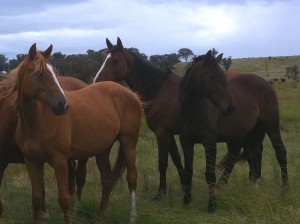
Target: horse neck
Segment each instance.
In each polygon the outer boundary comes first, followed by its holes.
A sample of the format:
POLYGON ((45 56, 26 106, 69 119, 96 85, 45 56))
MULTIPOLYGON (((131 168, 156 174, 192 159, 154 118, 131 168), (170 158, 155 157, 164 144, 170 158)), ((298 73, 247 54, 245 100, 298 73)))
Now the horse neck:
POLYGON ((132 56, 134 58, 133 67, 126 81, 130 88, 137 92, 141 98, 142 101, 145 102, 152 101, 156 96, 156 94, 159 89, 168 76, 168 74, 160 69, 155 67, 147 62, 146 62, 141 59, 136 58, 132 56))
POLYGON ((23 84, 22 86, 24 75, 25 74, 21 74, 18 76, 17 83, 17 109, 19 116, 21 124, 21 125, 25 125, 25 127, 32 125, 36 114, 35 109, 36 101, 30 97, 29 97, 24 93, 23 84))

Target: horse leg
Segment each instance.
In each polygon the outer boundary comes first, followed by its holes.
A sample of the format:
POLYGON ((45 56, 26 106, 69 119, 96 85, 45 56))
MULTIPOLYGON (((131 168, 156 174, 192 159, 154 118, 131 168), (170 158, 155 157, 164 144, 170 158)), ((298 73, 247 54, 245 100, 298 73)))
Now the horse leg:
POLYGON ((248 154, 247 163, 248 161, 249 167, 249 180, 252 182, 256 183, 256 185, 258 185, 261 179, 261 170, 262 154, 263 146, 262 144, 258 144, 258 145, 247 146, 248 154))
POLYGON ((248 149, 247 154, 247 161, 249 165, 249 180, 256 183, 257 187, 258 186, 261 180, 261 169, 262 155, 263 147, 262 143, 265 136, 265 131, 261 124, 261 122, 257 122, 257 123, 253 130, 249 133, 247 141, 247 146, 244 148, 248 149))
POLYGON ((99 156, 96 157, 96 163, 99 170, 100 171, 102 188, 102 193, 100 206, 99 213, 100 218, 104 218, 107 214, 109 197, 110 194, 114 185, 113 184, 111 178, 112 171, 111 170, 110 160, 109 159, 110 149, 109 149, 99 156))
POLYGON ((45 197, 46 195, 44 182, 44 178, 43 177, 43 181, 42 196, 43 194, 41 207, 42 211, 42 220, 44 220, 44 221, 48 219, 49 217, 48 209, 47 209, 45 197))
POLYGON ((51 161, 51 165, 53 166, 55 173, 57 183, 58 195, 58 200, 60 207, 63 212, 64 216, 64 220, 66 224, 70 224, 72 223, 70 209, 68 183, 68 158, 63 156, 57 156, 51 161))
POLYGON ((75 187, 76 171, 76 161, 74 160, 68 160, 68 182, 69 186, 68 184, 69 192, 70 196, 73 197, 73 194, 74 196, 76 190, 75 187))
POLYGON ((157 195, 155 196, 154 200, 160 200, 166 193, 166 173, 168 165, 168 151, 170 147, 170 139, 169 135, 160 133, 156 134, 156 135, 158 146, 158 154, 159 152, 158 159, 159 167, 160 179, 160 183, 157 195))
POLYGON ((86 180, 86 176, 87 170, 86 165, 88 161, 88 159, 81 159, 77 161, 76 177, 77 195, 78 200, 81 201, 82 194, 83 188, 85 184, 86 180))
POLYGON ((214 212, 216 208, 216 203, 215 188, 216 178, 215 174, 216 154, 216 143, 212 144, 207 144, 203 145, 205 146, 206 166, 206 169, 205 174, 207 185, 208 183, 209 196, 208 211, 210 212, 214 212))
MULTIPOLYGON (((2 185, 3 175, 4 177, 4 172, 8 165, 8 164, 9 163, 5 162, 2 161, 0 165, 0 186, 2 185)), ((0 201, 0 217, 2 217, 3 213, 3 204, 1 199, 0 201)))
POLYGON ((31 182, 32 188, 32 197, 33 217, 34 223, 42 223, 43 214, 42 207, 43 200, 44 194, 44 186, 43 175, 44 163, 42 162, 37 161, 27 156, 24 157, 25 161, 25 162, 31 182))
POLYGON ((135 223, 136 217, 137 217, 136 204, 136 195, 137 179, 136 158, 136 148, 138 137, 138 131, 130 134, 121 136, 119 140, 120 142, 120 146, 124 154, 125 164, 127 172, 127 178, 128 188, 130 192, 131 199, 130 218, 130 222, 131 224, 135 223))
POLYGON ((235 164, 238 161, 241 150, 241 147, 236 144, 227 142, 227 144, 228 152, 224 158, 221 163, 221 166, 224 167, 224 170, 222 175, 220 179, 219 180, 218 185, 223 185, 228 183, 228 180, 231 174, 235 164))
POLYGON ((184 179, 183 181, 184 175, 184 169, 182 165, 181 160, 180 153, 179 155, 178 149, 174 136, 171 136, 170 141, 170 145, 169 152, 171 156, 172 160, 174 164, 177 169, 178 175, 179 175, 182 187, 185 185, 183 185, 184 179))
POLYGON ((185 137, 181 136, 180 137, 180 142, 183 150, 184 156, 185 170, 184 174, 183 183, 184 198, 183 200, 186 205, 190 203, 191 201, 191 190, 192 184, 193 170, 194 150, 194 143, 191 142, 186 139, 185 137))
POLYGON ((279 130, 275 133, 272 133, 270 134, 267 132, 272 144, 274 149, 276 153, 276 157, 281 169, 282 181, 283 188, 284 187, 288 186, 288 179, 287 166, 286 149, 283 143, 280 135, 279 130))

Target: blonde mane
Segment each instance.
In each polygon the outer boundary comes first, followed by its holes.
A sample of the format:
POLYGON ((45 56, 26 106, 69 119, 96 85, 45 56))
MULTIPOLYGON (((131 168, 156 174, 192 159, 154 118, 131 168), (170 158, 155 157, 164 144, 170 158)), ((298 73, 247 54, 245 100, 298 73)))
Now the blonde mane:
POLYGON ((10 72, 4 80, 0 82, 0 99, 8 96, 14 91, 17 89, 17 72, 15 68, 14 70, 10 71, 10 72))
MULTIPOLYGON (((18 87, 18 78, 19 74, 24 75, 25 73, 24 68, 25 70, 28 68, 23 66, 28 59, 26 57, 16 69, 10 71, 10 72, 5 79, 1 82, 0 83, 0 99, 8 97, 16 91, 18 87)), ((45 68, 45 63, 43 63, 43 58, 40 52, 37 51, 37 56, 34 61, 35 65, 35 70, 29 75, 40 75, 45 68)), ((11 106, 15 108, 16 107, 17 99, 17 94, 11 99, 10 106, 11 106)))

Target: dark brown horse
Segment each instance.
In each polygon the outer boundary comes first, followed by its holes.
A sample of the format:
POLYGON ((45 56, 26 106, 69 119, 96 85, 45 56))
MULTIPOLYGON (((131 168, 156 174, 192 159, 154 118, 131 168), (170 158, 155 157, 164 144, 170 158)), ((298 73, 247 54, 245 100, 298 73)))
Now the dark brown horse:
MULTIPOLYGON (((183 169, 174 136, 179 134, 180 124, 179 84, 182 78, 169 70, 165 71, 153 65, 125 49, 119 37, 116 44, 118 45, 113 46, 110 41, 106 39, 108 49, 108 53, 105 61, 96 75, 94 82, 110 80, 111 81, 126 81, 130 88, 137 92, 141 98, 144 104, 144 110, 145 116, 148 126, 154 133, 156 137, 158 145, 159 159, 158 158, 160 177, 160 184, 156 198, 159 198, 166 193, 166 172, 168 164, 168 151, 177 169, 182 185, 184 184, 183 173, 183 169)), ((225 100, 219 103, 224 111, 231 110, 225 100)))
MULTIPOLYGON (((265 132, 268 135, 275 150, 277 159, 281 168, 282 180, 283 186, 288 185, 288 181, 286 151, 281 138, 279 127, 279 113, 277 97, 274 90, 267 81, 258 76, 250 74, 241 74, 229 80, 227 88, 230 94, 235 109, 231 115, 224 117, 218 108, 219 104, 208 95, 205 94, 205 87, 203 87, 203 76, 205 76, 204 67, 206 63, 205 57, 201 56, 194 60, 190 68, 188 68, 180 86, 182 108, 183 124, 180 135, 180 141, 184 149, 186 180, 185 185, 190 186, 192 182, 194 146, 195 143, 202 143, 205 149, 206 157, 206 170, 205 174, 209 189, 209 202, 208 207, 209 211, 214 211, 216 206, 215 193, 215 185, 216 179, 215 175, 216 143, 226 141, 228 146, 229 154, 233 158, 237 158, 240 151, 240 147, 246 145, 251 147, 260 144, 265 132)), ((214 66, 215 74, 212 78, 217 82, 224 79, 225 75, 216 62, 211 64, 214 66)), ((229 161, 225 164, 225 171, 223 175, 226 179, 230 173, 236 160, 229 161)), ((190 200, 191 196, 191 188, 187 186, 185 194, 185 200, 190 200)))
MULTIPOLYGON (((14 101, 16 97, 17 91, 16 81, 17 77, 14 69, 0 84, 0 113, 1 117, 0 126, 0 186, 2 181, 5 170, 10 163, 24 163, 24 157, 17 145, 15 138, 15 131, 17 124, 18 119, 14 101)), ((70 168, 69 169, 69 191, 72 196, 75 192, 75 179, 77 183, 77 192, 78 200, 81 200, 82 189, 85 182, 86 170, 86 160, 78 161, 77 172, 76 173, 76 161, 70 161, 69 164, 70 168), (74 177, 77 175, 77 178, 74 177)), ((63 89, 70 91, 80 89, 88 85, 78 79, 72 77, 60 76, 59 75, 58 79, 63 89)), ((2 216, 3 210, 2 202, 0 200, 0 216, 2 216)))
POLYGON ((28 55, 16 69, 17 79, 17 108, 19 115, 18 124, 16 130, 16 141, 24 155, 24 159, 31 180, 33 213, 34 222, 41 223, 42 219, 41 215, 42 211, 41 204, 43 197, 43 167, 45 162, 49 163, 54 169, 58 188, 58 201, 64 215, 65 223, 72 223, 70 213, 70 207, 68 193, 68 170, 67 159, 85 159, 95 156, 97 165, 101 175, 102 193, 99 215, 103 216, 107 213, 109 196, 126 165, 128 186, 131 197, 130 220, 133 224, 136 216, 136 187, 137 183, 136 158, 136 145, 138 140, 142 109, 138 97, 129 90, 122 86, 113 82, 97 83, 75 91, 63 91, 56 78, 56 71, 48 59, 52 50, 52 45, 44 52, 37 51, 35 43, 30 49, 28 55), (111 170, 109 158, 111 147, 117 139, 120 143, 120 148, 114 169, 111 170))

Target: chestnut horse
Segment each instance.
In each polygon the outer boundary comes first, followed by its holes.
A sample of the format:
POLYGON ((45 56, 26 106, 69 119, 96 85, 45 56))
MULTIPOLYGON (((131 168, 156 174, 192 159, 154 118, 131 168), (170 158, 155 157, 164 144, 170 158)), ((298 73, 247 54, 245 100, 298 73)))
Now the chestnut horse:
MULTIPOLYGON (((213 212, 216 206, 215 193, 215 184, 216 180, 215 173, 216 147, 216 142, 227 142, 229 155, 233 158, 237 158, 240 152, 240 147, 244 145, 252 147, 260 145, 265 133, 269 136, 276 154, 277 159, 281 169, 282 179, 283 186, 287 186, 288 182, 286 150, 282 141, 279 126, 279 110, 277 97, 275 92, 271 85, 265 80, 257 75, 249 74, 240 74, 233 78, 228 80, 228 89, 235 109, 231 115, 227 116, 223 116, 218 109, 219 103, 213 100, 206 100, 211 98, 205 94, 205 88, 203 84, 205 73, 203 73, 203 67, 207 64, 206 57, 201 56, 194 59, 194 61, 188 69, 180 84, 180 97, 182 104, 182 112, 183 124, 180 135, 180 141, 184 149, 186 182, 187 187, 185 193, 185 198, 190 200, 191 196, 191 187, 193 171, 193 167, 194 143, 202 143, 205 149, 206 155, 206 170, 205 174, 209 189, 209 202, 208 207, 209 211, 213 212)), ((217 63, 213 64, 215 72, 215 76, 211 78, 217 82, 225 77, 224 73, 220 68, 217 63)), ((227 179, 236 161, 233 159, 226 162, 223 178, 227 179)))
MULTIPOLYGON (((158 160, 160 176, 160 184, 156 198, 157 199, 161 198, 166 192, 166 172, 168 164, 168 151, 177 169, 181 182, 183 188, 184 186, 184 174, 181 160, 175 140, 173 135, 178 135, 180 130, 180 117, 179 86, 181 77, 169 71, 165 71, 153 65, 125 49, 119 37, 114 47, 108 39, 106 39, 108 50, 106 59, 95 77, 94 82, 110 80, 111 81, 126 81, 130 88, 137 92, 141 98, 144 104, 144 110, 145 116, 148 126, 154 133, 157 139, 159 156, 158 160)), ((229 100, 225 99, 220 103, 223 110, 227 112, 231 110, 229 100)), ((224 89, 219 87, 218 83, 213 87, 218 89, 218 93, 224 89)), ((207 67, 205 70, 208 74, 215 73, 207 67)), ((210 51, 207 54, 208 59, 212 57, 210 51)), ((221 93, 225 97, 226 93, 221 93)))
MULTIPOLYGON (((0 111, 1 116, 0 127, 0 185, 1 185, 3 177, 5 170, 10 163, 24 163, 24 157, 17 145, 15 138, 15 131, 17 124, 18 119, 14 101, 16 97, 17 92, 16 79, 17 78, 15 70, 12 70, 8 76, 0 83, 0 102, 1 106, 0 111)), ((69 161, 69 185, 69 190, 72 196, 75 192, 75 178, 77 183, 77 196, 79 201, 81 199, 82 189, 85 182, 86 170, 86 164, 87 160, 78 161, 77 173, 76 171, 76 161, 69 161)), ((71 77, 62 76, 58 76, 58 79, 63 89, 70 91, 80 89, 88 85, 78 79, 71 77)), ((0 218, 3 213, 3 206, 0 200, 0 218)))
POLYGON ((102 195, 99 213, 101 217, 107 213, 109 196, 126 165, 128 186, 131 197, 130 220, 134 224, 136 215, 136 187, 137 183, 136 158, 136 146, 138 140, 142 109, 138 97, 128 89, 114 82, 99 83, 91 85, 76 91, 64 92, 58 82, 55 75, 57 71, 48 60, 52 50, 52 45, 44 52, 37 51, 35 43, 30 49, 28 55, 16 70, 17 76, 17 109, 19 113, 19 119, 16 131, 16 141, 24 155, 26 166, 32 183, 32 201, 34 222, 41 223, 41 203, 43 196, 42 190, 43 186, 43 166, 46 161, 54 168, 58 189, 58 201, 64 215, 64 223, 72 223, 68 193, 68 167, 67 163, 68 159, 85 159, 95 156, 97 165, 101 175, 102 189, 102 195), (119 153, 114 168, 110 167, 109 156, 112 145, 117 139, 120 143, 119 153))

